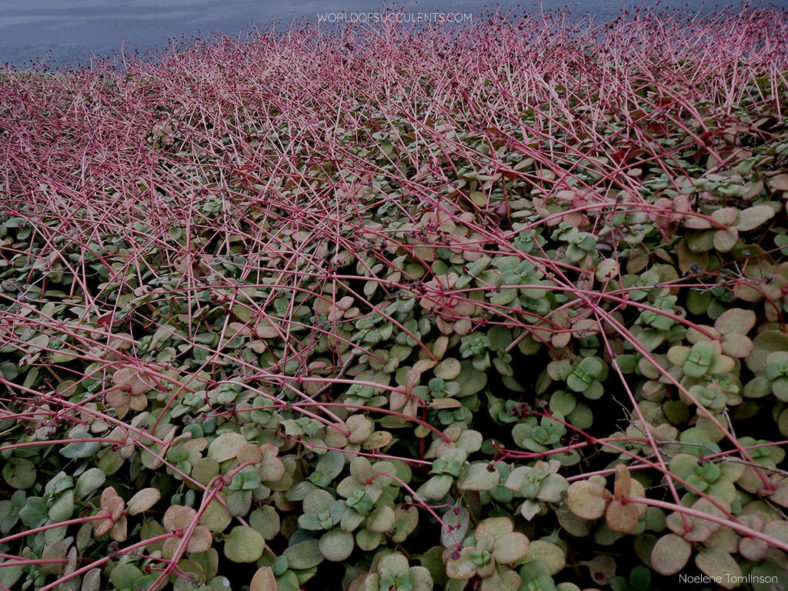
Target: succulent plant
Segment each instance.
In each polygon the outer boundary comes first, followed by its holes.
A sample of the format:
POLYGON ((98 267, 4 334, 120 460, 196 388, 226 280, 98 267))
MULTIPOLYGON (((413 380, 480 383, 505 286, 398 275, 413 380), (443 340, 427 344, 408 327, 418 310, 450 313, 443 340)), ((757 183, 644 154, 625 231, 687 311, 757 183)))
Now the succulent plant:
POLYGON ((627 578, 620 576, 612 577, 609 582, 610 588, 614 591, 647 591, 651 585, 651 573, 649 569, 642 565, 636 565, 630 572, 627 578))
POLYGON ((648 16, 614 21, 604 33, 560 20, 494 17, 472 29, 429 27, 416 36, 398 24, 328 34, 319 44, 306 28, 282 36, 195 44, 156 63, 136 62, 119 71, 0 72, 0 159, 5 165, 0 194, 0 586, 11 589, 298 590, 302 588, 572 591, 597 587, 641 591, 691 567, 703 573, 784 577, 788 488, 780 437, 788 437, 788 264, 785 259, 788 141, 778 107, 785 92, 782 14, 767 6, 742 17, 648 16))
POLYGON ((691 348, 683 346, 674 346, 668 352, 668 359, 673 363, 681 367, 685 376, 692 378, 697 378, 730 372, 734 367, 733 359, 722 354, 720 343, 711 341, 695 343, 691 348))
POLYGON ((513 428, 512 433, 513 438, 516 444, 521 447, 536 452, 544 452, 559 443, 566 429, 563 423, 563 417, 554 413, 552 417, 529 417, 524 421, 519 423, 513 428))
POLYGON ((776 398, 782 402, 788 402, 788 353, 784 351, 775 351, 766 356, 764 373, 755 377, 753 380, 747 383, 744 389, 744 394, 749 398, 760 398, 769 394, 773 394, 776 398))
POLYGON ((527 466, 519 466, 512 470, 505 482, 506 487, 514 492, 515 496, 525 498, 519 509, 522 516, 529 521, 538 514, 544 512, 546 503, 559 503, 563 500, 564 494, 568 488, 568 484, 565 478, 558 474, 560 463, 553 460, 549 462, 538 461, 533 467, 527 466))
POLYGON ((410 566, 407 559, 400 553, 394 552, 382 557, 378 561, 377 572, 367 575, 363 580, 364 589, 383 589, 397 591, 427 591, 433 588, 433 582, 429 570, 421 566, 410 566))
POLYGON ((589 254, 593 252, 598 238, 593 233, 579 231, 576 227, 571 226, 563 221, 556 230, 552 234, 553 240, 558 240, 567 244, 566 249, 566 256, 569 261, 573 263, 577 263, 581 261, 589 254))
POLYGON ((515 531, 512 521, 504 516, 499 518, 489 518, 479 522, 473 533, 473 544, 455 548, 446 548, 442 554, 446 565, 446 572, 450 580, 463 581, 478 576, 482 581, 481 587, 485 589, 508 588, 513 584, 520 585, 520 576, 509 567, 527 554, 530 540, 523 534, 515 531))
POLYGON ((603 383, 608 377, 608 366, 602 359, 596 356, 579 357, 572 362, 565 360, 552 361, 546 370, 553 379, 565 381, 570 390, 584 395, 587 399, 596 400, 602 397, 604 393, 603 383))
POLYGON ((677 454, 671 460, 669 467, 672 473, 681 478, 696 490, 706 494, 711 495, 733 502, 736 497, 736 490, 734 484, 743 471, 743 467, 734 463, 726 462, 720 464, 712 462, 701 463, 696 456, 685 454, 677 454))

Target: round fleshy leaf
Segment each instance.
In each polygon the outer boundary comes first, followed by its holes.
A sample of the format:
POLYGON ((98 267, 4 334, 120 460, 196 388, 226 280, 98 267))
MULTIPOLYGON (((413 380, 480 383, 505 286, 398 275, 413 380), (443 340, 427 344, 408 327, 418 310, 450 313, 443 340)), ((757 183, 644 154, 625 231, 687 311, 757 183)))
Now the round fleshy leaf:
POLYGON ((242 434, 234 432, 228 432, 220 435, 212 441, 208 448, 208 457, 212 458, 218 462, 222 462, 236 457, 237 453, 246 442, 246 438, 242 434))
POLYGON ((490 490, 498 486, 500 479, 500 474, 489 462, 478 462, 469 465, 458 482, 458 488, 461 490, 486 491, 490 490))
POLYGON ((356 546, 365 552, 371 552, 379 547, 383 539, 382 533, 372 532, 366 529, 360 529, 355 532, 355 540, 356 546))
POLYGON ((99 537, 104 535, 110 532, 114 526, 115 522, 111 519, 104 519, 100 520, 94 521, 92 527, 94 536, 99 537))
POLYGON ((414 566, 409 568, 409 578, 413 585, 413 591, 431 591, 434 587, 432 576, 429 570, 422 566, 414 566))
POLYGON ((419 494, 425 498, 431 500, 439 500, 447 495, 453 483, 453 478, 449 475, 445 474, 441 474, 431 477, 419 490, 419 494))
POLYGON ((784 543, 788 543, 788 522, 777 519, 766 523, 763 528, 763 532, 768 536, 781 541, 784 543))
POLYGON ((365 524, 366 529, 372 532, 381 533, 385 533, 389 531, 394 524, 396 519, 396 515, 394 509, 386 504, 377 508, 370 513, 365 524))
POLYGON ((556 503, 560 502, 568 488, 568 483, 565 478, 558 474, 553 473, 547 476, 541 483, 537 496, 538 499, 545 502, 556 503))
POLYGON ((788 377, 782 377, 777 379, 772 382, 772 391, 777 399, 783 402, 788 402, 788 377))
POLYGON ((738 241, 738 229, 735 227, 718 230, 713 234, 713 244, 715 249, 719 252, 726 253, 731 251, 736 245, 738 241))
POLYGON ((785 192, 788 191, 788 174, 784 173, 783 174, 779 174, 772 177, 767 181, 769 186, 775 191, 785 192))
POLYGON ((743 557, 754 562, 759 562, 765 559, 768 554, 769 548, 768 544, 764 540, 752 538, 744 538, 740 540, 737 548, 736 548, 743 557))
POLYGON ((514 525, 512 519, 508 517, 490 517, 478 523, 475 533, 477 541, 487 537, 493 538, 512 532, 514 529, 514 525))
POLYGON ((374 427, 373 423, 368 418, 363 415, 353 415, 346 420, 346 424, 350 433, 347 440, 351 443, 362 443, 372 434, 374 427))
POLYGON ((198 460, 194 465, 191 472, 191 477, 201 484, 207 486, 211 479, 218 475, 220 471, 220 465, 214 458, 204 457, 198 460))
POLYGON ((315 469, 317 471, 330 481, 337 477, 342 471, 345 465, 345 454, 338 452, 332 450, 323 455, 318 462, 315 469))
POLYGON ((114 586, 115 589, 121 589, 134 588, 135 581, 143 576, 143 572, 135 565, 128 563, 121 563, 113 568, 109 576, 110 580, 114 586))
POLYGON ((756 315, 754 311, 740 308, 731 308, 722 313, 715 321, 714 326, 718 331, 724 335, 732 334, 737 335, 745 335, 754 327, 756 320, 756 315))
POLYGON ((745 363, 750 370, 755 373, 761 373, 765 371, 767 365, 766 361, 769 355, 776 351, 784 351, 788 350, 788 333, 775 329, 773 330, 765 330, 757 334, 753 340, 754 348, 753 353, 745 359, 745 363))
POLYGON ((249 591, 276 591, 278 587, 276 578, 271 567, 269 566, 265 566, 259 568, 255 573, 250 584, 249 591))
POLYGON ((443 522, 451 529, 441 528, 441 542, 445 548, 457 544, 466 536, 470 523, 470 513, 466 508, 459 506, 449 507, 442 515, 443 522))
POLYGON ((752 340, 743 335, 733 334, 723 336, 722 345, 722 349, 724 354, 731 357, 742 359, 746 358, 753 353, 754 346, 752 340))
MULTIPOLYGON (((446 563, 446 573, 450 579, 461 581, 468 580, 475 576, 477 569, 472 560, 472 556, 475 549, 472 547, 463 547, 456 559, 452 556, 446 563)), ((452 552, 452 549, 447 549, 447 552, 452 552)))
POLYGON ((452 409, 459 408, 463 405, 460 401, 452 398, 437 398, 430 401, 430 408, 437 410, 452 409))
POLYGON ((479 591, 519 591, 522 587, 523 581, 519 574, 513 570, 509 569, 499 569, 494 570, 491 575, 482 579, 479 587, 479 591))
POLYGON ((483 437, 481 433, 475 430, 468 429, 464 429, 457 440, 455 441, 455 445, 459 448, 465 450, 468 454, 476 452, 481 448, 483 441, 483 437))
POLYGON ((100 507, 111 514, 111 519, 115 520, 119 518, 122 512, 125 507, 125 503, 121 497, 119 496, 114 488, 110 486, 105 488, 100 498, 100 507))
POLYGON ((725 355, 717 355, 708 369, 709 373, 716 375, 719 374, 729 373, 733 371, 735 367, 735 363, 734 359, 725 355))
POLYGON ((630 588, 634 591, 647 591, 651 585, 651 570, 643 565, 636 565, 631 571, 629 576, 630 588))
POLYGON ((409 569, 409 563, 407 558, 399 552, 395 552, 382 557, 378 566, 378 573, 384 578, 394 578, 405 575, 409 569))
POLYGON ((614 557, 603 555, 599 555, 584 563, 589 569, 593 581, 597 584, 602 585, 606 585, 611 578, 615 575, 617 567, 614 557))
POLYGON ((703 550, 696 556, 695 561, 696 565, 704 574, 713 579, 726 589, 733 589, 739 585, 738 579, 742 578, 742 572, 740 566, 731 555, 720 548, 715 547, 703 550))
POLYGON ((616 478, 614 484, 614 496, 617 501, 625 497, 627 497, 631 495, 632 480, 630 472, 624 464, 618 464, 616 467, 616 478))
POLYGON ((15 586, 24 573, 24 569, 29 567, 21 564, 14 566, 3 566, 0 570, 0 584, 9 589, 15 588, 15 586))
POLYGON ((323 554, 321 553, 318 540, 306 540, 296 543, 286 549, 282 555, 286 557, 291 568, 299 570, 308 569, 316 566, 324 560, 323 554))
POLYGON ((52 504, 49 508, 48 513, 48 520, 54 523, 64 521, 69 519, 72 517, 74 509, 74 491, 69 489, 61 493, 52 504))
POLYGON ((653 569, 661 574, 667 576, 672 575, 680 571, 686 564, 691 554, 691 547, 689 543, 677 535, 670 533, 660 538, 655 545, 651 553, 651 561, 653 569))
POLYGON ((22 490, 28 489, 35 484, 37 472, 33 463, 29 460, 18 458, 10 458, 5 463, 2 470, 2 474, 3 478, 8 485, 15 489, 22 490))
POLYGON ((354 548, 354 541, 353 534, 340 530, 333 530, 324 534, 319 541, 319 550, 325 559, 334 562, 343 562, 350 556, 354 548))
POLYGON ((561 414, 563 416, 568 416, 577 407, 577 400, 574 394, 563 390, 558 390, 550 396, 549 407, 551 411, 561 414))
POLYGON ((736 225, 739 231, 749 231, 757 228, 775 215, 775 211, 771 206, 760 204, 748 208, 740 212, 738 221, 736 225))
POLYGON ((392 443, 393 439, 393 435, 387 431, 375 431, 364 441, 362 447, 366 450, 377 450, 385 447, 392 443))
POLYGON ((565 552, 557 545, 544 540, 535 540, 530 543, 528 554, 529 559, 535 561, 540 561, 545 567, 551 576, 560 572, 566 566, 566 559, 565 552))
MULTIPOLYGON (((260 477, 268 486, 273 488, 275 486, 280 487, 282 481, 286 474, 286 469, 282 460, 274 455, 268 455, 264 458, 260 472, 260 477)), ((281 488, 277 488, 277 490, 281 490, 281 488)))
POLYGON ((670 471, 681 479, 685 480, 695 473, 698 468, 698 461, 696 457, 688 454, 681 453, 675 455, 670 462, 669 467, 670 471))
POLYGON ((189 540, 187 548, 187 552, 192 553, 197 553, 207 551, 212 546, 213 540, 212 534, 208 528, 202 525, 198 525, 194 530, 189 540))
POLYGON ((272 539, 280 532, 280 519, 275 507, 271 505, 262 505, 250 513, 248 519, 249 525, 258 531, 267 540, 272 539))
POLYGON ((168 531, 175 531, 188 528, 197 516, 197 511, 191 507, 180 505, 171 505, 166 511, 161 522, 168 531))
POLYGON ((408 507, 404 508, 399 505, 395 510, 396 517, 394 525, 392 529, 391 538, 393 542, 400 543, 406 540, 409 534, 415 530, 418 524, 419 516, 419 511, 414 507, 408 507))
POLYGON ((132 395, 137 396, 143 394, 152 388, 153 384, 149 382, 147 378, 140 373, 136 369, 129 367, 117 370, 113 376, 113 383, 129 389, 132 395))
POLYGON ((567 491, 567 500, 568 506, 572 513, 581 518, 589 520, 598 519, 604 515, 607 502, 607 492, 605 488, 597 482, 588 480, 572 482, 567 491))
POLYGON ((226 558, 232 562, 239 563, 249 563, 256 562, 262 555, 265 548, 265 539, 254 529, 247 526, 235 526, 224 540, 224 554, 226 558))
POLYGON ((771 583, 765 583, 755 582, 752 586, 753 591, 772 591, 775 589, 788 589, 788 573, 784 566, 781 566, 775 562, 765 561, 754 566, 748 574, 754 581, 771 581, 771 583))
POLYGON ((611 258, 600 261, 596 268, 596 278, 599 282, 604 283, 616 278, 619 274, 619 263, 614 259, 611 258))
POLYGON ((678 366, 682 366, 686 362, 689 357, 690 351, 689 347, 677 345, 670 348, 667 353, 668 360, 673 364, 678 366))
POLYGON ((101 587, 101 569, 95 568, 90 570, 84 575, 81 588, 81 591, 99 591, 101 587))
POLYGON ((526 499, 519 508, 519 512, 525 519, 529 521, 544 509, 543 505, 537 501, 526 499))
POLYGON ((263 451, 259 446, 249 442, 246 442, 239 447, 236 454, 236 459, 242 464, 250 462, 254 464, 262 461, 263 457, 263 451))
POLYGON ((765 397, 771 393, 771 385, 765 376, 756 376, 755 378, 746 383, 743 390, 743 394, 746 398, 755 399, 765 397))
POLYGON ((313 489, 308 492, 303 500, 302 509, 304 514, 311 513, 319 513, 329 508, 329 507, 335 500, 331 493, 321 489, 313 489))
POLYGON ((619 501, 614 499, 609 505, 606 511, 606 523, 611 532, 627 534, 632 533, 638 523, 639 515, 637 505, 631 503, 623 504, 619 501))
POLYGON ((460 383, 460 389, 457 397, 466 397, 477 393, 484 389, 487 383, 487 373, 476 370, 470 361, 461 362, 462 370, 458 380, 460 383))
POLYGON ((437 365, 433 370, 434 375, 445 380, 453 380, 459 376, 462 368, 460 362, 454 358, 446 358, 437 365))
POLYGON ((711 215, 712 219, 721 224, 729 226, 735 223, 738 217, 739 212, 736 208, 730 207, 725 207, 713 211, 711 215))
POLYGON ((112 525, 112 528, 109 532, 109 537, 118 542, 125 542, 128 535, 128 527, 129 525, 128 520, 125 515, 121 515, 119 519, 112 525))
POLYGON ((529 547, 529 540, 524 534, 517 532, 510 532, 497 537, 493 549, 493 555, 498 563, 505 564, 512 564, 527 554, 529 547))
POLYGON ((63 573, 65 563, 57 561, 65 559, 69 547, 62 541, 56 541, 45 546, 40 557, 46 560, 52 560, 52 563, 43 563, 41 567, 42 571, 48 574, 59 574, 63 573))
POLYGON ((365 515, 352 510, 348 510, 343 513, 339 524, 342 529, 346 531, 353 531, 357 529, 365 519, 365 515))
POLYGON ((106 480, 106 474, 99 468, 91 468, 81 474, 77 480, 75 487, 75 494, 79 499, 83 499, 102 486, 106 480))
POLYGON ((590 407, 583 403, 578 403, 572 412, 567 417, 568 422, 579 429, 588 429, 593 423, 594 415, 590 407))
POLYGON ((161 494, 158 489, 150 487, 151 488, 145 488, 137 492, 128 502, 128 513, 133 516, 148 510, 160 500, 161 494))
POLYGON ((218 501, 213 499, 203 513, 200 519, 200 524, 205 525, 212 533, 220 533, 231 523, 232 517, 227 508, 218 501))

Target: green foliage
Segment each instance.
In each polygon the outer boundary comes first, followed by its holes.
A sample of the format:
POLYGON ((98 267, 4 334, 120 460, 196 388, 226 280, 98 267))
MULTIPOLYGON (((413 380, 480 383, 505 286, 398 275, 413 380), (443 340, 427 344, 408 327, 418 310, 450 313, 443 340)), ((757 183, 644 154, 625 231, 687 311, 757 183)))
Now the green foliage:
POLYGON ((422 72, 415 66, 440 45, 438 38, 386 37, 402 55, 421 42, 419 58, 388 65, 350 53, 339 68, 334 50, 315 56, 312 38, 247 62, 239 50, 226 70, 220 45, 206 68, 192 58, 117 75, 3 73, 0 154, 9 171, 0 182, 0 586, 17 589, 271 589, 567 591, 606 586, 617 591, 644 591, 693 564, 707 576, 747 573, 783 577, 787 561, 785 445, 788 434, 788 272, 785 212, 787 142, 778 104, 786 85, 772 61, 717 55, 721 62, 633 55, 609 65, 591 48, 565 60, 566 46, 535 47, 530 38, 506 28, 519 49, 501 53, 494 43, 464 79, 453 65, 422 72), (536 84, 517 51, 555 71, 536 84), (470 94, 435 91, 456 86, 448 72, 474 87, 470 94), (25 96, 37 97, 26 110, 15 104, 25 96))

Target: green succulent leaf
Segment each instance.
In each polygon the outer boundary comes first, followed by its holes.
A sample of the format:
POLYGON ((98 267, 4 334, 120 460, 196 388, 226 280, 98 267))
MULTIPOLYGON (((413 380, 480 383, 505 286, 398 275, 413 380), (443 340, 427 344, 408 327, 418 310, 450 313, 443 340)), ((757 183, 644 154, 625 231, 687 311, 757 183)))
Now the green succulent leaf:
POLYGON ((256 562, 262 555, 265 548, 265 541, 261 534, 252 527, 239 525, 234 527, 224 539, 224 554, 227 559, 235 563, 249 563, 256 562))

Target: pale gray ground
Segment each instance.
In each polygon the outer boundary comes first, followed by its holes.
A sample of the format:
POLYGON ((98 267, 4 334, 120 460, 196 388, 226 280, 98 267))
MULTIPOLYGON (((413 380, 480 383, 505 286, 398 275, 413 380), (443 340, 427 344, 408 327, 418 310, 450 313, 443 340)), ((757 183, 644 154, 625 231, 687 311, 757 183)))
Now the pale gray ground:
MULTIPOLYGON (((381 11, 382 3, 378 0, 298 0, 287 2, 280 0, 0 0, 0 64, 8 63, 18 68, 30 67, 31 60, 41 60, 48 66, 89 63, 91 56, 108 56, 121 50, 131 54, 135 49, 145 51, 167 45, 170 39, 217 32, 232 35, 242 35, 254 26, 264 30, 277 21, 279 28, 285 28, 294 21, 317 22, 316 14, 336 11, 367 12, 381 11)), ((622 6, 654 6, 653 0, 546 0, 500 0, 497 4, 504 9, 516 9, 521 12, 534 13, 566 6, 575 17, 590 13, 604 21, 617 16, 622 6)), ((455 11, 480 15, 485 6, 492 6, 486 0, 422 0, 417 3, 401 2, 407 12, 455 11)), ((730 5, 739 6, 739 0, 663 0, 658 6, 662 8, 684 8, 703 12, 730 5)), ((784 9, 788 6, 788 0, 772 0, 773 4, 784 9)))

